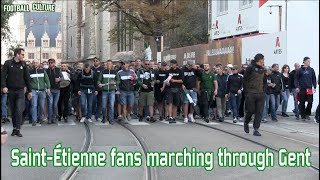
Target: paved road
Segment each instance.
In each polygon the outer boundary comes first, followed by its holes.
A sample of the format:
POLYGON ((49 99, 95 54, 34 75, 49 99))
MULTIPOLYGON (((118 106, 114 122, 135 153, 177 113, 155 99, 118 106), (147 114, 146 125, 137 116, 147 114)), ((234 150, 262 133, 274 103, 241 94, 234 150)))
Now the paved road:
MULTIPOLYGON (((169 125, 166 121, 153 123, 132 120, 128 126, 142 138, 150 151, 180 151, 185 147, 190 148, 195 147, 200 151, 212 151, 216 153, 219 147, 227 147, 232 151, 263 151, 264 147, 255 144, 240 138, 216 130, 190 123, 186 124, 179 120, 177 124, 169 125)), ((68 124, 62 122, 57 125, 44 125, 35 127, 25 124, 22 129, 23 138, 13 137, 9 136, 7 144, 1 146, 1 179, 59 179, 68 168, 55 168, 50 165, 45 168, 15 168, 10 166, 10 149, 17 147, 24 151, 28 147, 32 147, 37 150, 42 147, 52 149, 54 145, 61 142, 65 146, 69 146, 78 151, 82 148, 85 137, 85 130, 82 124, 75 122, 73 118, 68 124)), ((312 121, 296 121, 293 116, 289 118, 280 118, 278 122, 269 122, 261 124, 261 129, 262 137, 253 137, 251 131, 249 135, 243 132, 243 123, 233 124, 230 118, 223 123, 215 122, 210 122, 209 126, 234 133, 235 134, 263 144, 276 149, 283 147, 293 151, 301 151, 308 146, 312 152, 311 160, 313 165, 319 167, 319 124, 316 124, 312 121)), ((320 173, 310 168, 280 168, 275 161, 276 166, 272 168, 268 168, 264 171, 260 172, 255 168, 245 167, 223 168, 218 166, 216 159, 213 171, 206 171, 203 167, 195 168, 180 168, 176 167, 166 168, 155 167, 158 180, 175 179, 237 179, 241 178, 246 179, 286 179, 290 178, 295 179, 317 179, 320 173)), ((92 134, 93 141, 89 151, 104 151, 109 154, 110 149, 115 146, 120 150, 125 151, 142 151, 141 146, 129 131, 119 124, 111 125, 104 125, 99 122, 94 122, 89 124, 92 134)), ((146 179, 146 169, 144 165, 138 168, 111 168, 109 163, 105 168, 80 168, 77 173, 74 179, 115 179, 119 180, 134 179, 146 179)), ((9 134, 11 132, 11 124, 4 124, 9 134)), ((197 118, 197 122, 206 124, 201 120, 197 118)))

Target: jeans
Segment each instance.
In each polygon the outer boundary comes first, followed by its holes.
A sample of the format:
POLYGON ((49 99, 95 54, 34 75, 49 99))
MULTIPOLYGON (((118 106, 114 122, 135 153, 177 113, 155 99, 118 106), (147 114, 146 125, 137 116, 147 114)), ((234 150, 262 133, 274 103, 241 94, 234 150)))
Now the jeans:
POLYGON ((276 113, 279 105, 280 103, 280 94, 276 95, 277 94, 272 94, 270 95, 271 103, 271 115, 272 119, 277 119, 276 113))
POLYGON ((230 107, 233 114, 233 118, 239 118, 238 110, 240 106, 241 100, 241 96, 243 95, 239 94, 241 95, 230 93, 229 101, 230 103, 230 107))
POLYGON ((92 114, 96 116, 95 117, 96 119, 100 117, 101 112, 102 100, 102 92, 100 91, 98 91, 98 95, 96 97, 95 95, 93 96, 92 105, 92 114))
POLYGON ((268 112, 270 103, 270 98, 271 100, 270 96, 271 98, 270 94, 266 94, 265 97, 265 102, 264 106, 263 115, 262 119, 266 119, 267 117, 268 112))
POLYGON ((284 93, 283 91, 282 94, 282 113, 286 113, 287 111, 287 107, 290 95, 290 90, 289 89, 285 89, 284 93))
POLYGON ((3 118, 7 118, 7 96, 9 95, 5 94, 1 94, 1 117, 3 118))
POLYGON ((25 94, 23 89, 19 90, 13 90, 9 89, 8 97, 9 103, 12 118, 13 128, 15 129, 19 129, 20 131, 23 115, 23 111, 25 107, 25 94))
POLYGON ((35 123, 37 122, 37 119, 42 120, 43 118, 43 112, 46 95, 46 92, 44 91, 40 91, 32 90, 32 106, 31 104, 32 110, 32 122, 35 123), (39 111, 38 113, 38 109, 39 107, 39 111), (38 116, 39 113, 39 118, 38 116))
POLYGON ((296 95, 297 97, 297 94, 296 89, 292 89, 293 96, 294 100, 294 110, 293 110, 295 114, 299 114, 299 107, 297 99, 296 95))
POLYGON ((90 93, 89 94, 87 90, 81 90, 80 103, 81 101, 81 109, 82 117, 87 117, 85 118, 90 119, 92 115, 92 107, 93 97, 95 96, 94 92, 90 93))
POLYGON ((115 91, 112 91, 108 92, 102 92, 102 112, 103 120, 107 119, 106 118, 106 112, 107 106, 107 102, 109 102, 109 122, 113 122, 114 118, 114 111, 115 95, 115 91))
POLYGON ((53 89, 49 92, 51 92, 49 97, 48 100, 48 122, 54 122, 54 120, 56 116, 57 111, 57 107, 60 95, 60 90, 53 89))
POLYGON ((133 107, 135 99, 134 94, 134 92, 132 91, 124 91, 120 90, 120 104, 123 105, 127 105, 133 107))

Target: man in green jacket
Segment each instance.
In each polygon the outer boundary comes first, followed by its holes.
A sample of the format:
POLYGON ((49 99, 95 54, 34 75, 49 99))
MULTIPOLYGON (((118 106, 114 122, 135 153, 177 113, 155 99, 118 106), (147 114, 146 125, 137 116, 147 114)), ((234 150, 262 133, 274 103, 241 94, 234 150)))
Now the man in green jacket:
POLYGON ((116 81, 116 77, 117 71, 114 70, 112 60, 108 60, 106 63, 105 69, 102 70, 98 78, 98 79, 97 83, 99 88, 102 89, 102 114, 103 118, 101 122, 104 123, 106 122, 106 116, 107 100, 109 103, 109 123, 112 124, 113 124, 114 116, 114 107, 115 99, 116 81))
POLYGON ((43 117, 44 104, 45 102, 46 96, 46 92, 47 92, 49 96, 50 92, 50 81, 48 76, 45 70, 44 69, 40 69, 39 62, 38 60, 34 60, 32 63, 33 68, 30 71, 30 76, 32 92, 32 107, 31 105, 32 113, 32 126, 36 126, 36 122, 38 121, 38 122, 42 123, 43 117), (39 113, 38 111, 39 108, 39 113))

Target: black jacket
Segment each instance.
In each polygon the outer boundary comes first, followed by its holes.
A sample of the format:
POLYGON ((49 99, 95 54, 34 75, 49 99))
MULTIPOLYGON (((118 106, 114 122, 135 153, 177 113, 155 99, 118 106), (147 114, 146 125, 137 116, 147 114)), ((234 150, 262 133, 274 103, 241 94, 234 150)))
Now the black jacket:
POLYGON ((228 76, 227 74, 223 74, 221 75, 217 74, 216 77, 216 79, 218 83, 218 88, 217 97, 225 97, 225 94, 227 94, 227 80, 228 76))
POLYGON ((17 62, 13 58, 4 62, 3 68, 1 71, 1 88, 7 87, 10 90, 20 90, 24 88, 25 87, 27 88, 27 92, 31 92, 30 76, 29 71, 25 62, 21 61, 17 62))
POLYGON ((196 88, 196 82, 199 77, 201 77, 201 71, 197 69, 189 69, 186 67, 185 66, 182 70, 184 75, 184 80, 183 84, 185 85, 186 89, 191 90, 196 88))
POLYGON ((230 93, 237 94, 238 90, 243 90, 243 75, 242 75, 238 73, 236 74, 229 75, 227 82, 227 93, 230 93))
POLYGON ((60 68, 55 67, 54 69, 49 68, 47 69, 46 70, 48 76, 50 81, 51 89, 54 89, 59 90, 60 88, 60 87, 59 83, 57 83, 55 82, 55 78, 62 78, 63 75, 62 74, 60 68))
POLYGON ((282 75, 280 72, 273 72, 271 75, 271 82, 276 84, 277 85, 273 88, 272 93, 273 94, 277 95, 281 94, 282 90, 283 90, 282 75))

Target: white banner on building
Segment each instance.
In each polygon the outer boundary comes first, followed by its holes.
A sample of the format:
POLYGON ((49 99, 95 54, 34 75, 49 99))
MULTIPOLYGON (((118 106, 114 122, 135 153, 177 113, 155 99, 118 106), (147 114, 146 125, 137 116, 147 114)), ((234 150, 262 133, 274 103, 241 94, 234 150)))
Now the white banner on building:
POLYGON ((260 53, 264 55, 265 59, 265 66, 270 66, 275 63, 279 64, 280 69, 287 61, 287 51, 286 32, 284 31, 282 32, 281 32, 270 34, 261 35, 243 38, 242 41, 242 63, 250 63, 251 59, 252 61, 254 57, 257 53, 260 53))

